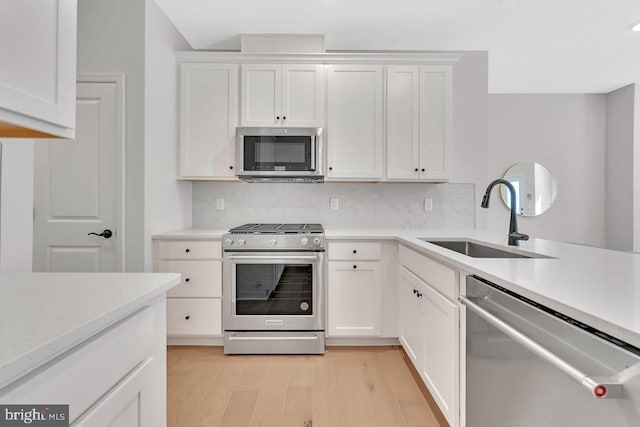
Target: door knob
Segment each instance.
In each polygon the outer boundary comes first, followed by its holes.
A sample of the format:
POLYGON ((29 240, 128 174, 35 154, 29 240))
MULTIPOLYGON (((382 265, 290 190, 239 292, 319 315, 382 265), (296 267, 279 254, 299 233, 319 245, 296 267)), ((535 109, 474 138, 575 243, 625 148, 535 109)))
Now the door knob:
POLYGON ((111 230, 107 229, 104 230, 104 231, 98 234, 93 232, 87 234, 89 235, 93 235, 103 237, 107 239, 111 238, 113 234, 111 230))

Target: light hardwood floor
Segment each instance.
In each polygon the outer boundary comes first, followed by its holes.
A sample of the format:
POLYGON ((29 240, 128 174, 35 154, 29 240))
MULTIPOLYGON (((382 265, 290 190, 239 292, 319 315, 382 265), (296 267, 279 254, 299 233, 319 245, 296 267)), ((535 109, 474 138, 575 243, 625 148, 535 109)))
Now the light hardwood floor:
POLYGON ((395 347, 369 348, 328 348, 324 356, 288 356, 284 355, 264 356, 225 356, 221 347, 187 347, 169 346, 168 351, 168 427, 226 426, 367 427, 385 427, 406 426, 437 427, 441 425, 429 406, 403 359, 402 349, 395 347))

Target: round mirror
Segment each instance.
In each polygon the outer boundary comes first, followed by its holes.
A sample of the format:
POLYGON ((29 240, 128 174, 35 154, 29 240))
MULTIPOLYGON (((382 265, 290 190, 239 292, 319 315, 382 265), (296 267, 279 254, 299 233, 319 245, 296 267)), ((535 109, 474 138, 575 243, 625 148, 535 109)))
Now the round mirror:
MULTIPOLYGON (((507 180, 513 184, 516 194, 516 211, 518 215, 525 216, 534 216, 542 214, 552 206, 557 197, 557 183, 550 171, 544 166, 538 163, 532 162, 520 162, 508 169, 502 178, 507 180)), ((506 206, 510 209, 510 195, 506 186, 500 186, 502 199, 506 206)))

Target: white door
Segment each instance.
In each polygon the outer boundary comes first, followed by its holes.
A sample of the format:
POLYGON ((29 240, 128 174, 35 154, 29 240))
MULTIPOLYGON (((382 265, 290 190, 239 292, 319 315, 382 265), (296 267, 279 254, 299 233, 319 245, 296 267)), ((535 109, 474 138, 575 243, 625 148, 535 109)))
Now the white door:
POLYGON ((122 105, 121 86, 117 82, 77 83, 77 128, 76 139, 72 141, 50 141, 36 144, 35 153, 34 190, 34 271, 72 272, 110 272, 123 270, 121 222, 122 154, 122 105), (101 233, 108 229, 113 235, 109 238, 88 234, 101 233))
POLYGON ((241 110, 241 120, 242 126, 255 127, 269 127, 282 125, 281 104, 281 94, 282 90, 281 83, 281 70, 282 66, 278 64, 247 64, 241 66, 241 95, 242 99, 241 110))
POLYGON ((324 79, 325 67, 322 65, 308 64, 301 64, 297 65, 289 64, 282 66, 282 125, 289 127, 323 127, 323 107, 324 79))
POLYGON ((420 95, 419 86, 419 66, 388 66, 387 71, 387 86, 386 121, 387 125, 386 136, 387 152, 386 161, 386 178, 391 179, 414 180, 419 179, 419 123, 420 119, 419 110, 420 95))
POLYGON ((330 65, 328 73, 328 121, 327 132, 328 178, 339 179, 360 179, 364 180, 381 178, 382 172, 383 106, 382 102, 383 90, 383 67, 375 65, 330 65))

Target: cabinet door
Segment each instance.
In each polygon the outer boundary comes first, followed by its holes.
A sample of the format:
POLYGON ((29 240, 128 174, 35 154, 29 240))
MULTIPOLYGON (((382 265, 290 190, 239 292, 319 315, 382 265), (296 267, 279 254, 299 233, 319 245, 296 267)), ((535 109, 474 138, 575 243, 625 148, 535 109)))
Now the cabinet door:
POLYGON ((425 317, 424 323, 425 327, 424 333, 425 348, 421 374, 432 395, 450 424, 455 425, 457 410, 459 354, 458 350, 459 334, 459 311, 458 306, 441 295, 429 286, 425 286, 421 300, 425 317))
POLYGON ((444 181, 450 179, 451 171, 451 118, 452 74, 450 66, 420 66, 420 178, 424 180, 435 180, 444 181))
POLYGON ((76 56, 77 0, 64 0, 43 2, 35 0, 3 0, 0 10, 0 55, 2 62, 0 69, 0 122, 19 126, 69 138, 74 138, 76 93, 76 56))
POLYGON ((323 111, 324 79, 325 67, 322 65, 282 65, 282 118, 281 122, 283 126, 292 127, 323 127, 323 111))
POLYGON ((420 99, 419 82, 419 66, 389 66, 387 70, 387 84, 386 119, 387 125, 386 136, 386 178, 391 179, 414 180, 420 178, 419 151, 419 127, 420 123, 419 106, 420 99))
POLYGON ((158 414, 152 415, 159 409, 152 407, 147 395, 152 392, 151 388, 155 384, 148 378, 152 373, 150 369, 154 359, 149 359, 128 375, 122 382, 117 385, 90 410, 74 423, 74 426, 83 427, 99 427, 103 426, 118 427, 128 427, 143 426, 152 424, 152 416, 158 418, 158 414))
POLYGON ((191 177, 235 178, 235 129, 237 125, 237 65, 196 63, 182 63, 180 67, 180 177, 191 177))
POLYGON ((331 65, 328 72, 328 123, 327 136, 328 166, 327 177, 335 179, 380 179, 382 174, 382 128, 383 106, 382 102, 383 84, 383 67, 372 65, 331 65))
POLYGON ((329 262, 328 281, 328 336, 375 336, 380 334, 381 309, 380 292, 381 294, 380 266, 379 262, 329 262))
POLYGON ((421 372, 424 355, 424 328, 429 327, 424 321, 424 315, 420 298, 418 298, 418 292, 423 293, 423 283, 403 266, 400 266, 399 296, 400 318, 400 342, 416 368, 417 372, 421 372))
POLYGON ((281 76, 282 66, 278 64, 247 64, 241 66, 241 95, 242 99, 241 108, 241 126, 265 127, 282 126, 281 100, 282 88, 281 76))

